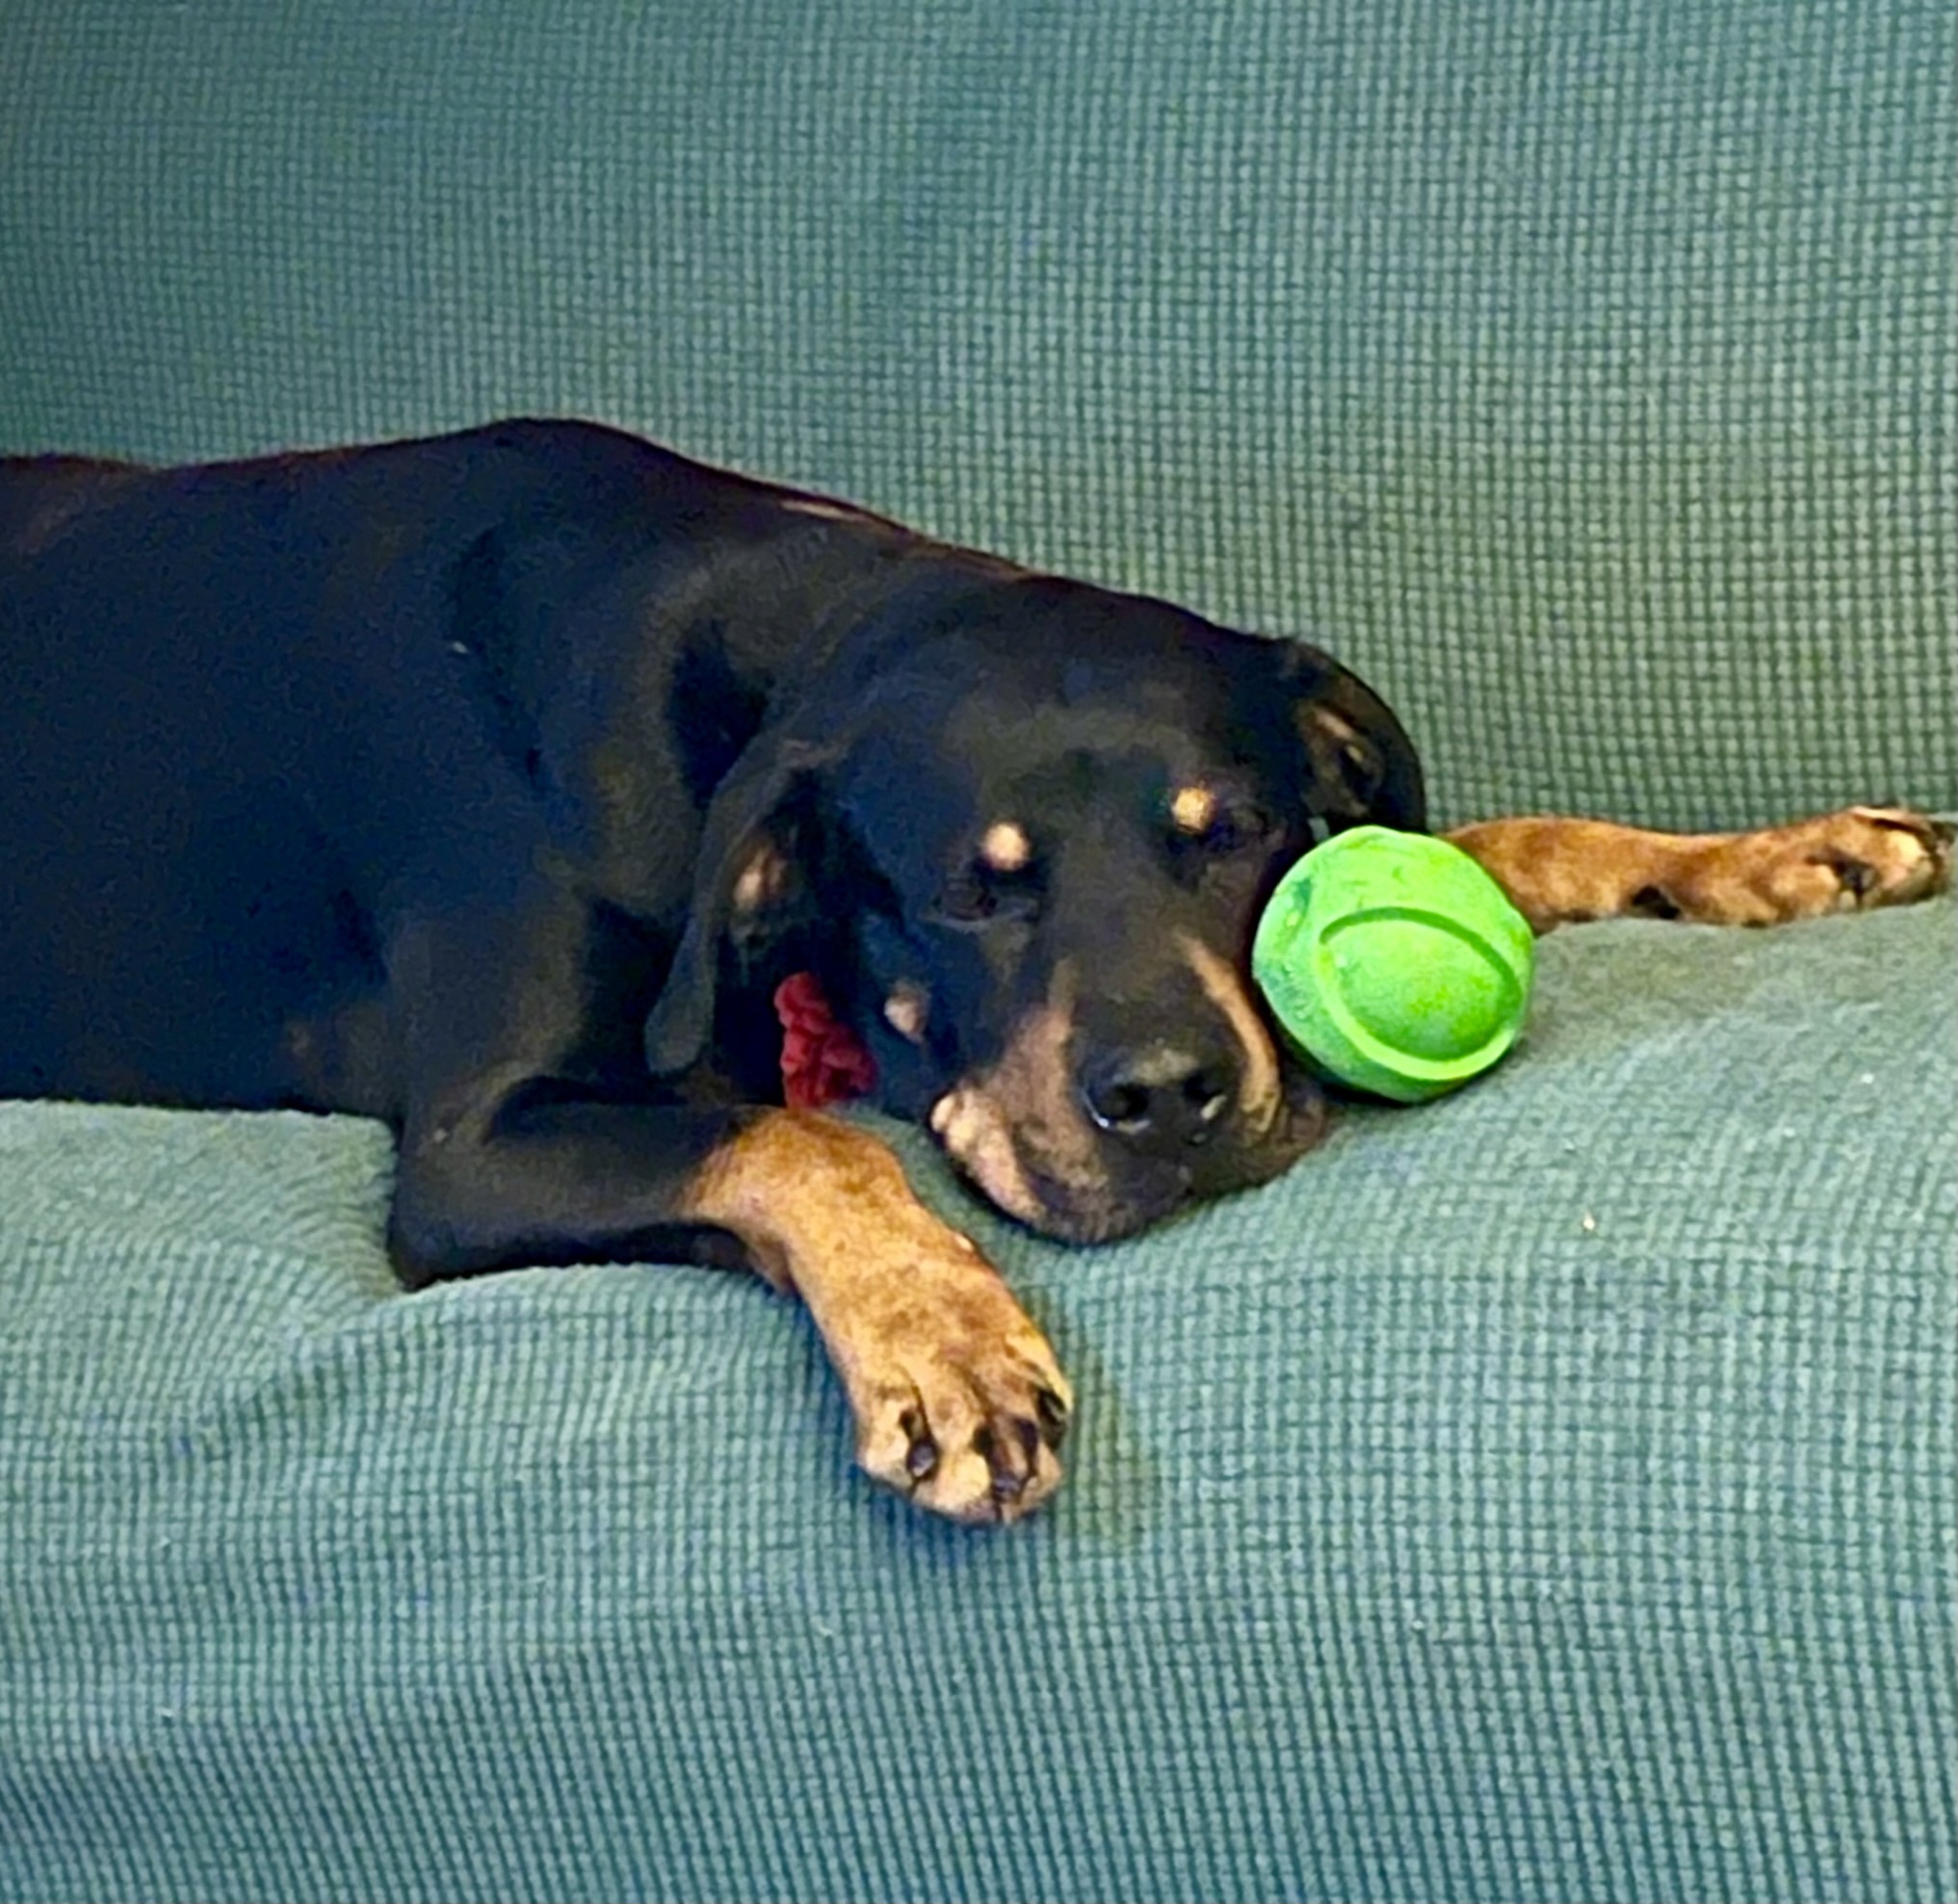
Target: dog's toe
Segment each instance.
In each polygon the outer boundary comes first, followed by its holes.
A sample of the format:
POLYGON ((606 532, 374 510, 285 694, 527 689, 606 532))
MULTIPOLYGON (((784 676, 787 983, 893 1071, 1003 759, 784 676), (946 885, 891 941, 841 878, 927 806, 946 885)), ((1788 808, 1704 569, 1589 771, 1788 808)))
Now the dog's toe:
POLYGON ((1954 827, 1906 809, 1859 807, 1831 815, 1814 823, 1820 840, 1813 861, 1836 880, 1835 909, 1846 911, 1911 902, 1947 886, 1951 873, 1954 827))
POLYGON ((886 1377, 859 1405, 858 1462, 865 1472, 928 1510, 964 1523, 1010 1523, 1034 1509, 1057 1489, 1063 1474, 1057 1452, 1072 1406, 1070 1392, 1046 1344, 1021 1315, 1015 1326, 994 1339, 976 1338, 963 1326, 927 1344, 905 1329, 901 1338, 885 1341, 886 1377), (891 1381, 891 1362, 899 1365, 902 1380, 891 1381))
POLYGON ((1945 888, 1952 874, 1952 829, 1906 808, 1852 807, 1788 825, 1725 837, 1710 850, 1690 848, 1677 883, 1686 916, 1713 924, 1766 925, 1909 903, 1945 888))

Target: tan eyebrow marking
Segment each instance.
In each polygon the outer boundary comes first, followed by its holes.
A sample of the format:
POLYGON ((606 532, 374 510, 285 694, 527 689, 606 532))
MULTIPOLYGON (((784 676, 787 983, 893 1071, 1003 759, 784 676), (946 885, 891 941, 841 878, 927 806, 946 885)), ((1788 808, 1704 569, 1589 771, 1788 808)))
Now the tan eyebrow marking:
POLYGON ((1175 824, 1180 830, 1192 835, 1201 835, 1209 830, 1215 819, 1219 804, 1217 796, 1211 788, 1192 783, 1178 790, 1170 801, 1170 815, 1175 824))
POLYGON ((987 828, 980 841, 979 853, 984 863, 998 873, 1011 873, 1023 870, 1031 859, 1031 843, 1025 829, 1015 822, 1001 820, 987 828))

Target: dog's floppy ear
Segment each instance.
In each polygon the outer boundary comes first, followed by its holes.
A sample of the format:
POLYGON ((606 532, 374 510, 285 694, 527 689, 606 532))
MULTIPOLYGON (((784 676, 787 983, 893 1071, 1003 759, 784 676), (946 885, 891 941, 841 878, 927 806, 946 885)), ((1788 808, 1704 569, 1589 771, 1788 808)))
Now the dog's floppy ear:
POLYGON ((750 955, 804 914, 809 897, 805 873, 814 852, 818 770, 827 757, 825 751, 793 739, 765 733, 750 743, 716 791, 708 809, 695 863, 695 882, 689 917, 661 994, 649 1013, 644 1031, 645 1060, 655 1077, 672 1077, 697 1063, 712 1038, 718 984, 724 949, 750 955))
POLYGON ((1365 822, 1416 832, 1425 828, 1424 793, 1420 760, 1411 740, 1385 702, 1357 676, 1321 651, 1305 643, 1290 643, 1285 665, 1293 722, 1304 749, 1306 768, 1305 797, 1310 811, 1335 831, 1365 822))

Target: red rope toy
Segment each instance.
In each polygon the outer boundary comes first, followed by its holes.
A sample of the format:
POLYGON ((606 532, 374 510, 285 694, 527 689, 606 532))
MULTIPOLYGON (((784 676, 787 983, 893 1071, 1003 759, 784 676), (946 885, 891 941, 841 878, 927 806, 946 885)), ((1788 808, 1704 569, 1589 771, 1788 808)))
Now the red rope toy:
POLYGON ((784 1032, 781 1064, 784 1102, 789 1108, 818 1109, 869 1093, 877 1082, 875 1061, 854 1032, 837 1019, 814 974, 806 972, 792 975, 775 989, 773 1004, 784 1032))

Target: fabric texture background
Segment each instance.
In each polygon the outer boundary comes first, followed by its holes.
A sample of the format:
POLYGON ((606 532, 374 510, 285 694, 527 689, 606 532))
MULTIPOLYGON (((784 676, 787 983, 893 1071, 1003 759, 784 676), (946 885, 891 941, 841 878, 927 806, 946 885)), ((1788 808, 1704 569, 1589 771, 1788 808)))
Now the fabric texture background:
MULTIPOLYGON (((1498 1074, 1425 1109, 1356 1111, 1287 1180, 1115 1250, 1059 1252, 971 1210, 915 1137, 899 1138, 925 1192, 973 1224, 1046 1321, 1085 1399, 1054 1510, 1004 1538, 928 1525, 848 1472, 846 1416, 805 1317, 743 1280, 671 1269, 532 1272, 400 1298, 379 1255, 387 1144, 359 1122, 0 1107, 0 1897, 1935 1899, 1958 1893, 1953 1561, 1958 907, 1745 935, 1627 924, 1550 939, 1528 1041, 1498 1074)), ((1022 557, 1329 643, 1391 695, 1423 746, 1444 818, 1547 805, 1698 826, 1892 796, 1949 808, 1958 783, 1954 25, 1947 6, 1853 0, 1097 0, 674 4, 68 0, 0 19, 0 446, 185 458, 435 429, 517 410, 595 415, 1022 557)))
POLYGON ((816 483, 948 535, 1279 633, 1316 634, 1377 683, 1412 723, 1448 817, 1566 805, 1665 824, 1756 823, 1870 796, 1949 806, 1958 788, 1957 287, 1950 247, 1958 160, 1958 30, 1945 0, 962 0, 532 5, 529 0, 63 0, 0 24, 0 445, 188 458, 462 425, 519 410, 585 413, 765 474, 816 483))
MULTIPOLYGON (((12 1897, 1449 1898, 1945 1899, 1954 1893, 1952 1567, 1958 1002, 1950 902, 1759 936, 1630 924, 1551 938, 1527 1045, 1488 1080, 1425 1109, 1355 1112, 1289 1180, 1117 1250, 1067 1252, 978 1217, 1083 1391, 1070 1480, 1049 1512, 1005 1537, 932 1525, 848 1473, 846 1414, 804 1316, 743 1279, 671 1268, 524 1272, 406 1298, 391 1294, 378 1240, 389 1168, 382 1134, 355 1121, 0 1108, 0 1892, 12 1897)), ((974 1215, 915 1141, 905 1144, 926 1193, 974 1215)))

